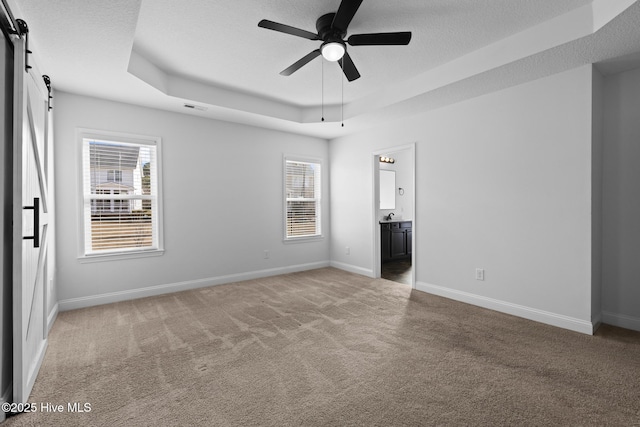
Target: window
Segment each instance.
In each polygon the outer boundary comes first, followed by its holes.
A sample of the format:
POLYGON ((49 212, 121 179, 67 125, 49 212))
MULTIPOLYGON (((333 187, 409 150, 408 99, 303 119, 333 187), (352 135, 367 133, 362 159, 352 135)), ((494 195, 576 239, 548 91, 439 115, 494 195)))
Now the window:
POLYGON ((285 240, 291 240, 321 236, 321 164, 317 161, 307 161, 285 158, 285 240))
POLYGON ((80 130, 82 169, 82 191, 81 206, 83 222, 83 236, 80 256, 84 257, 161 252, 162 248, 159 157, 160 158, 160 138, 132 136, 112 133, 80 130))
POLYGON ((112 182, 122 182, 122 170, 111 170, 107 171, 107 181, 112 182))

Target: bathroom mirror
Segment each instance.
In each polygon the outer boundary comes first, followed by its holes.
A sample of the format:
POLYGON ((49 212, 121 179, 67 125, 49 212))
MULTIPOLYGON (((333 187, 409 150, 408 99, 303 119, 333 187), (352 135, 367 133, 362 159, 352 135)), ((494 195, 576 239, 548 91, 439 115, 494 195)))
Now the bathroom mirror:
POLYGON ((380 209, 395 209, 395 198, 396 176, 395 171, 389 170, 379 170, 380 190, 380 209))

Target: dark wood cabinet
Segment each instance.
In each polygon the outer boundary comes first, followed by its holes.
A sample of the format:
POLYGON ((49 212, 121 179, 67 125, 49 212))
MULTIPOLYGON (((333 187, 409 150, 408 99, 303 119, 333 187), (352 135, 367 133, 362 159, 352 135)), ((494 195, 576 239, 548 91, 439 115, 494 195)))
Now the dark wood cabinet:
POLYGON ((380 224, 381 228, 381 254, 382 262, 410 257, 412 250, 412 221, 397 221, 395 222, 384 222, 380 224))
POLYGON ((394 229, 392 226, 391 235, 391 259, 402 257, 406 255, 406 235, 404 230, 398 227, 394 229))
POLYGON ((382 262, 390 261, 391 257, 391 223, 381 223, 381 256, 382 262))

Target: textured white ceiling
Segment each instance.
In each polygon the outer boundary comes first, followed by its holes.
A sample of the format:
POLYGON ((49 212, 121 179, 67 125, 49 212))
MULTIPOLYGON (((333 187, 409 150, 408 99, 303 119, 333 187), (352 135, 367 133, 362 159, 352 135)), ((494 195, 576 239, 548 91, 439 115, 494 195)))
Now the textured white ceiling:
MULTIPOLYGON (((260 28, 256 24, 264 18, 314 32, 317 18, 338 8, 340 0, 273 0, 269 1, 239 0, 222 1, 198 0, 181 1, 169 0, 147 0, 142 3, 134 41, 135 49, 165 71, 215 85, 256 94, 302 106, 315 105, 321 103, 322 61, 318 58, 289 77, 279 75, 280 71, 318 47, 322 43, 260 28)), ((585 4, 592 0, 407 0, 400 2, 384 0, 364 0, 349 27, 349 34, 396 31, 412 31, 412 42, 407 46, 367 46, 349 47, 349 52, 363 77, 345 85, 344 100, 349 102, 376 91, 393 80, 405 80, 448 61, 585 4)), ((326 63, 325 102, 338 104, 341 100, 341 73, 338 64, 326 63)))
POLYGON ((343 80, 338 66, 318 58, 287 78, 278 73, 317 47, 320 43, 260 28, 256 24, 263 18, 315 32, 315 21, 320 15, 337 10, 340 0, 218 0, 8 0, 15 14, 29 23, 32 47, 43 71, 50 75, 55 89, 182 112, 186 102, 204 106, 206 112, 187 110, 192 114, 330 138, 427 108, 435 107, 590 62, 604 61, 601 70, 608 72, 638 66, 640 46, 638 23, 640 8, 636 0, 407 0, 400 2, 365 0, 349 26, 349 34, 394 31, 413 31, 410 46, 350 47, 349 52, 363 77, 351 83, 343 80), (326 123, 320 122, 323 87, 326 123), (335 124, 345 115, 345 129, 335 124))

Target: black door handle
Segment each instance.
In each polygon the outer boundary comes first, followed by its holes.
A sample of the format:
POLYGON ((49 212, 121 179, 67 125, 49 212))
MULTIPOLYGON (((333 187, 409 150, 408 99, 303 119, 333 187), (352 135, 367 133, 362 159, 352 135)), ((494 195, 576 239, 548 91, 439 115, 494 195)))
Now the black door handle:
POLYGON ((40 248, 39 223, 39 210, 40 198, 33 198, 33 206, 23 206, 23 209, 34 210, 33 223, 34 230, 32 236, 24 236, 22 240, 33 240, 34 248, 40 248))

